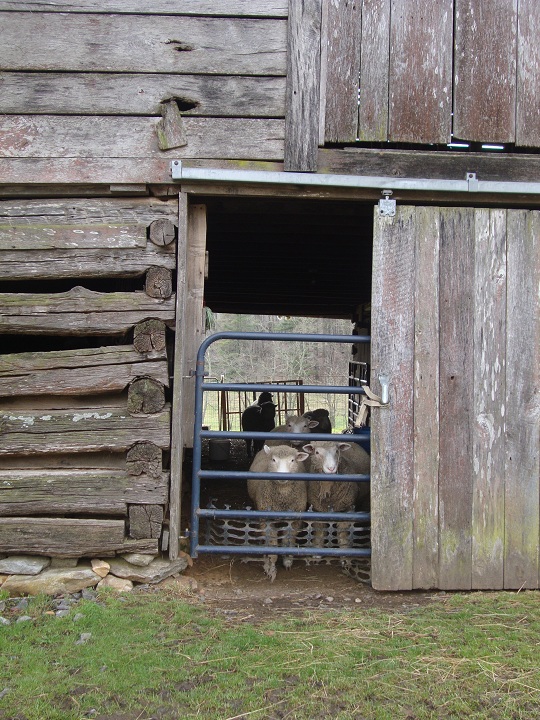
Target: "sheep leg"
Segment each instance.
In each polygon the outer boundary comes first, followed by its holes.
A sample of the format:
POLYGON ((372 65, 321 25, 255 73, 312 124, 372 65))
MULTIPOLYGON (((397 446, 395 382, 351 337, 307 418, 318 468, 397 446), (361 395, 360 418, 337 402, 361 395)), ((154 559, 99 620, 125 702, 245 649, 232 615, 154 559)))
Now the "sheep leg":
MULTIPOLYGON (((277 546, 278 544, 277 529, 274 522, 270 521, 263 521, 261 524, 261 528, 263 529, 267 544, 271 546, 277 546)), ((272 583, 275 580, 277 573, 276 565, 278 556, 274 554, 264 556, 263 570, 269 578, 272 583)))
POLYGON ((352 526, 350 522, 337 522, 337 529, 338 543, 339 547, 348 547, 352 546, 350 532, 352 526))

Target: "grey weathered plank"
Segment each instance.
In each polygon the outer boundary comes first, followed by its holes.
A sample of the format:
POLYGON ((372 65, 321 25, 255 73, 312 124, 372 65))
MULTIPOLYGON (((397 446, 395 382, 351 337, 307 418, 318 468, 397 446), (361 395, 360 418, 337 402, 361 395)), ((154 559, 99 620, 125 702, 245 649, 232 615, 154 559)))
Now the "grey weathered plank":
POLYGON ((254 117, 285 117, 285 77, 260 77, 191 75, 107 73, 64 73, 0 72, 0 112, 10 114, 137 115, 160 115, 161 103, 169 99, 176 99, 184 115, 254 117))
POLYGON ((413 585, 415 589, 437 587, 438 582, 439 526, 438 490, 439 470, 439 277, 440 217, 438 208, 417 208, 415 214, 416 236, 414 372, 414 456, 413 585))
POLYGON ((71 513, 76 514, 127 515, 127 504, 163 504, 167 503, 168 473, 161 473, 158 478, 141 475, 136 477, 119 470, 44 469, 42 470, 2 470, 2 481, 0 485, 0 516, 23 516, 45 514, 71 513))
POLYGON ((361 54, 360 71, 358 136, 361 141, 378 141, 383 142, 388 139, 389 60, 390 28, 390 0, 363 0, 361 25, 362 29, 361 42, 361 54))
POLYGON ((525 155, 506 153, 470 153, 425 151, 383 150, 345 148, 340 150, 326 149, 319 149, 319 171, 328 173, 396 177, 464 179, 467 172, 474 171, 484 180, 519 181, 537 182, 540 175, 540 156, 531 154, 525 155))
MULTIPOLYGON (((130 346, 113 346, 93 349, 85 349, 0 355, 0 397, 46 394, 53 395, 87 395, 121 391, 138 376, 151 377, 168 386, 167 360, 165 352, 154 352, 150 355, 142 355, 130 346)), ((10 346, 6 343, 5 348, 10 346)))
POLYGON ((82 287, 76 287, 67 292, 54 294, 34 294, 0 293, 0 332, 19 333, 77 335, 121 333, 127 332, 133 325, 150 318, 160 319, 170 324, 174 321, 175 296, 164 300, 151 298, 144 292, 127 292, 101 293, 90 291, 82 287))
POLYGON ((181 503, 184 447, 189 441, 183 426, 183 407, 188 389, 184 376, 187 365, 186 342, 189 330, 184 320, 187 304, 189 207, 187 194, 183 192, 179 196, 177 284, 176 291, 177 300, 174 347, 173 374, 178 381, 173 383, 172 400, 171 455, 170 459, 171 475, 169 511, 169 557, 174 560, 178 557, 181 513, 181 503))
POLYGON ((96 72, 147 72, 234 75, 284 75, 286 63, 286 21, 282 19, 267 19, 192 17, 169 17, 157 15, 115 15, 111 14, 89 15, 73 13, 20 13, 12 12, 3 14, 0 29, 0 66, 5 70, 96 72), (32 53, 27 52, 28 47, 35 49, 32 53))
POLYGON ((112 552, 122 547, 124 540, 125 522, 121 520, 54 518, 11 517, 9 518, 0 518, 0 552, 21 554, 60 555, 80 556, 108 551, 112 552))
MULTIPOLYGON (((270 159, 282 159, 284 140, 284 121, 277 119, 205 118, 184 118, 184 124, 188 142, 186 146, 165 151, 159 149, 156 129, 157 119, 150 117, 75 116, 7 116, 0 116, 0 140, 2 144, 4 157, 21 158, 50 158, 64 158, 68 157, 95 158, 185 158, 196 157, 270 159)), ((65 177, 63 182, 69 182, 71 177, 65 177)))
POLYGON ((536 0, 520 0, 519 5, 518 32, 517 77, 516 134, 516 145, 531 147, 540 147, 540 46, 538 42, 540 35, 540 6, 536 0))
MULTIPOLYGON (((149 226, 155 219, 167 219, 177 222, 177 201, 174 197, 167 201, 152 197, 130 198, 96 198, 16 199, 0 200, 0 224, 2 231, 7 232, 6 226, 29 226, 34 228, 38 225, 50 227, 60 233, 60 225, 77 225, 84 231, 87 225, 92 225, 87 232, 92 237, 89 247, 100 247, 100 244, 93 244, 104 232, 106 236, 105 246, 109 244, 116 235, 123 237, 133 235, 133 244, 126 247, 137 247, 145 244, 146 230, 136 225, 149 226), (110 235, 106 230, 106 226, 113 226, 110 235)), ((54 233, 45 231, 49 236, 54 233)))
POLYGON ((24 219, 24 224, 12 224, 18 221, 0 218, 0 251, 13 250, 21 251, 26 250, 30 251, 60 249, 70 249, 74 250, 104 248, 138 249, 141 253, 147 245, 147 229, 145 225, 124 223, 120 225, 100 224, 84 225, 80 224, 72 225, 63 224, 59 225, 56 217, 50 218, 50 224, 29 224, 31 216, 24 219))
POLYGON ((503 589, 504 525, 504 492, 505 440, 504 436, 506 376, 506 212, 502 210, 476 210, 475 216, 474 371, 474 389, 472 458, 473 462, 472 510, 472 589, 503 589))
POLYGON ((451 141, 452 81, 453 0, 440 0, 427 8, 424 0, 392 0, 391 21, 389 88, 389 140, 393 142, 426 143, 445 143, 451 141))
POLYGON ((171 246, 169 251, 161 252, 150 246, 140 251, 120 249, 58 250, 24 250, 0 251, 0 279, 13 280, 36 279, 104 277, 133 277, 140 276, 153 267, 170 272, 176 265, 174 246, 171 246))
POLYGON ((372 549, 372 584, 376 590, 404 590, 413 588, 413 442, 414 324, 415 210, 401 205, 395 218, 375 216, 373 259, 372 323, 372 389, 378 394, 380 384, 375 380, 381 373, 389 375, 390 387, 390 403, 387 409, 374 409, 372 416, 371 475, 372 549))
POLYGON ((540 376, 540 301, 538 290, 540 283, 540 213, 512 209, 508 213, 507 262, 507 356, 505 413, 506 425, 505 532, 504 576, 505 589, 534 588, 539 587, 539 552, 540 520, 538 511, 540 499, 540 402, 539 398, 540 376))
POLYGON ((0 410, 0 455, 24 455, 80 452, 123 451, 128 449, 137 442, 152 442, 163 449, 168 449, 170 438, 170 412, 168 407, 160 413, 149 416, 131 416, 124 407, 100 407, 79 408, 72 410, 0 410))
POLYGON ((440 527, 439 540, 439 587, 443 589, 471 589, 472 467, 473 381, 474 353, 473 345, 474 301, 474 210, 453 208, 441 210, 440 281, 440 437, 439 490, 440 527))
POLYGON ((455 33, 454 110, 454 134, 457 138, 483 142, 515 142, 517 11, 517 0, 508 0, 502 3, 498 0, 455 0, 456 23, 455 33))
POLYGON ((182 0, 173 4, 165 0, 154 0, 148 5, 141 4, 140 0, 107 0, 106 7, 101 0, 0 0, 0 10, 36 12, 105 13, 135 13, 139 15, 195 15, 287 17, 288 0, 221 0, 217 3, 213 0, 182 0))
POLYGON ((358 90, 360 63, 361 3, 354 0, 325 0, 324 6, 321 63, 321 76, 324 80, 324 101, 321 97, 324 116, 324 142, 355 142, 357 137, 358 121, 358 90))
POLYGON ((317 151, 319 135, 320 97, 320 43, 322 0, 289 0, 289 12, 287 54, 287 71, 284 162, 285 170, 292 171, 315 171, 317 167, 317 151))

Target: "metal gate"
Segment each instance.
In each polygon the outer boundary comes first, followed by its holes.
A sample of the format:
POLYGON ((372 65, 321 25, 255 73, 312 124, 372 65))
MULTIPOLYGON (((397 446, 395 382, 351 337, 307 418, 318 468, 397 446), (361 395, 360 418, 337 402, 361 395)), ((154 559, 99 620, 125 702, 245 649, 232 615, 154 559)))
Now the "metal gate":
MULTIPOLYGON (((213 507, 201 508, 201 478, 218 479, 224 482, 251 479, 275 479, 278 473, 253 473, 246 471, 202 470, 202 442, 203 438, 236 439, 263 439, 267 438, 289 440, 292 434, 281 432, 239 432, 203 430, 203 394, 207 390, 275 391, 275 384, 205 383, 205 354, 209 346, 218 340, 250 340, 323 343, 370 343, 370 336, 321 335, 282 333, 221 332, 208 337, 199 348, 196 366, 195 424, 193 454, 192 499, 190 539, 190 555, 195 558, 200 553, 243 555, 268 555, 333 557, 371 557, 370 547, 320 547, 310 543, 314 533, 310 531, 304 533, 304 541, 293 546, 285 545, 269 545, 269 537, 252 540, 249 533, 245 533, 244 537, 231 542, 231 534, 224 533, 224 544, 213 544, 201 536, 201 520, 219 520, 238 523, 264 520, 285 523, 285 534, 293 521, 300 521, 311 528, 314 523, 336 526, 338 522, 354 528, 355 523, 365 524, 370 522, 371 516, 369 512, 296 512, 220 509, 213 507)), ((365 394, 363 387, 311 385, 289 385, 279 387, 282 392, 300 393, 365 394)), ((294 435, 294 440, 317 441, 353 441, 354 435, 348 434, 303 433, 294 435)), ((369 482, 370 475, 332 474, 331 481, 360 482, 369 482)), ((299 481, 314 479, 314 475, 307 473, 289 474, 288 479, 299 481)))

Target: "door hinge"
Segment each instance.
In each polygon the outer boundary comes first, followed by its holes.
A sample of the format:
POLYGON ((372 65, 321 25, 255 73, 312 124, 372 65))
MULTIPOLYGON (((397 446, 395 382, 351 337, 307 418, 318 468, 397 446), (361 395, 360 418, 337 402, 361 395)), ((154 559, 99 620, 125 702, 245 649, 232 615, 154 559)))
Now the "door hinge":
POLYGON ((379 214, 380 217, 394 217, 396 213, 396 200, 389 198, 393 194, 393 190, 383 190, 382 193, 384 197, 380 199, 378 204, 379 214))

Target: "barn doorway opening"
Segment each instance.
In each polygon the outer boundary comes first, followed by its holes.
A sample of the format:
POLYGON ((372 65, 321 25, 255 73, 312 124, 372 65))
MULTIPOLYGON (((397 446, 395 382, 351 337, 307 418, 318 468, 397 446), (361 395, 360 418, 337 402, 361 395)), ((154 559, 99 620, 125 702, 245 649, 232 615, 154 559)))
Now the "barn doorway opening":
MULTIPOLYGON (((206 262, 204 288, 204 315, 207 331, 272 332, 351 335, 370 333, 371 270, 373 233, 373 204, 348 201, 206 196, 191 198, 191 203, 206 208, 206 262)), ((369 347, 312 344, 293 351, 293 343, 281 343, 276 352, 256 347, 256 342, 247 350, 230 341, 227 349, 210 353, 207 371, 211 381, 275 383, 276 425, 283 424, 287 411, 296 414, 315 409, 313 404, 328 408, 334 433, 350 432, 351 402, 357 402, 358 397, 280 393, 279 384, 348 385, 351 373, 365 382, 369 373, 369 347)), ((241 430, 240 416, 245 406, 256 401, 257 392, 209 394, 204 411, 204 426, 211 430, 241 430)), ((216 442, 203 441, 203 465, 209 468, 238 466, 239 470, 247 470, 250 464, 243 441, 225 442, 226 451, 216 442)), ((205 479, 202 486, 202 501, 220 507, 246 504, 246 481, 220 485, 219 480, 205 479)), ((190 491, 189 481, 184 483, 182 528, 189 525, 190 491)))

